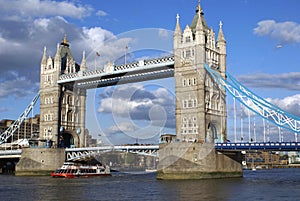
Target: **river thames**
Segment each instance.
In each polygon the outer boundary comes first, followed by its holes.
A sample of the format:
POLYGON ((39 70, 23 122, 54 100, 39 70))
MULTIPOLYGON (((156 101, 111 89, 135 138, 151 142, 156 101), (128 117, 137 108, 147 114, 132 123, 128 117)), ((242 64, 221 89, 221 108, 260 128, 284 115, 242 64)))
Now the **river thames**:
POLYGON ((70 200, 74 201, 117 200, 123 201, 142 200, 158 200, 156 201, 167 200, 173 201, 182 200, 210 200, 214 201, 227 200, 270 200, 274 201, 295 200, 300 200, 300 168, 293 168, 289 169, 281 169, 259 170, 255 171, 245 170, 242 178, 203 180, 156 180, 156 173, 144 173, 140 172, 132 173, 113 173, 112 177, 80 178, 70 179, 45 177, 17 177, 13 175, 0 175, 0 190, 1 200, 6 201, 17 201, 15 200, 30 201, 46 201, 61 200, 66 201, 70 200))

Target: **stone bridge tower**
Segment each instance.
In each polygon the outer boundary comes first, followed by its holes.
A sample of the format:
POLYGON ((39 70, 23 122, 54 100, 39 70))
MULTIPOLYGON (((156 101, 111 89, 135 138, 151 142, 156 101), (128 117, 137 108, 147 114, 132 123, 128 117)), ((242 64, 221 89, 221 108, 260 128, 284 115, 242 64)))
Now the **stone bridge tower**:
POLYGON ((204 62, 218 72, 224 77, 226 69, 226 43, 222 29, 221 21, 217 41, 215 41, 215 33, 212 28, 208 28, 204 16, 202 9, 198 3, 194 18, 190 26, 187 25, 182 33, 179 22, 179 17, 177 14, 177 21, 174 36, 175 73, 176 93, 176 130, 177 138, 181 141, 217 142, 223 142, 226 138, 226 98, 225 91, 219 88, 211 79, 204 68, 204 62))
POLYGON ((176 141, 169 143, 161 143, 159 149, 159 159, 157 179, 194 179, 209 178, 238 177, 242 176, 241 154, 233 152, 229 153, 221 153, 216 151, 214 147, 214 142, 222 142, 226 141, 226 95, 225 90, 220 88, 212 79, 206 71, 204 67, 205 63, 226 78, 226 43, 223 32, 221 21, 217 39, 215 41, 215 33, 212 28, 208 28, 204 16, 203 11, 199 3, 196 9, 196 13, 190 26, 186 26, 182 33, 179 21, 179 15, 175 16, 177 20, 174 35, 174 55, 175 59, 174 70, 176 101, 176 141))
POLYGON ((58 43, 56 53, 54 58, 50 57, 47 57, 46 48, 45 46, 41 63, 40 92, 40 139, 46 143, 40 143, 41 146, 45 144, 49 146, 51 145, 55 147, 81 147, 85 144, 84 140, 85 130, 85 112, 86 90, 73 89, 73 85, 66 85, 62 86, 57 83, 60 75, 65 74, 75 73, 81 70, 85 70, 86 68, 85 54, 83 52, 83 56, 81 65, 76 63, 69 47, 69 44, 65 36, 60 45, 58 43))

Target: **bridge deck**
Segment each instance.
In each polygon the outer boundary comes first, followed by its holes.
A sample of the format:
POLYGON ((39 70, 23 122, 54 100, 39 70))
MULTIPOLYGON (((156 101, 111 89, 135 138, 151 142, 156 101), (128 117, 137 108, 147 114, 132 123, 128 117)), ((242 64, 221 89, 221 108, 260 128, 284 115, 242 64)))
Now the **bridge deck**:
POLYGON ((221 150, 246 150, 257 150, 276 151, 296 151, 300 150, 300 143, 298 142, 266 142, 250 143, 244 142, 246 143, 239 142, 241 143, 216 143, 215 148, 220 151, 221 150))

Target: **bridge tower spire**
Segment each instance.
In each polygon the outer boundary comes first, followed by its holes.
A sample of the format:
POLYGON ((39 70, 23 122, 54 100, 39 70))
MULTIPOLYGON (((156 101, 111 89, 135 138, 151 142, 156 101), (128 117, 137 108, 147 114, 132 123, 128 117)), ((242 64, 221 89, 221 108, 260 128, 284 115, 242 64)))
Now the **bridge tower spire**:
POLYGON ((85 90, 74 89, 73 85, 59 85, 57 82, 60 75, 75 73, 81 70, 85 70, 86 66, 85 55, 83 55, 82 64, 80 65, 76 63, 69 46, 66 35, 65 35, 61 43, 57 45, 56 53, 54 57, 46 57, 46 49, 45 47, 41 63, 40 92, 40 137, 44 141, 52 142, 53 146, 58 147, 68 147, 72 146, 81 147, 84 145, 85 117, 85 106, 86 94, 85 90))
POLYGON ((239 156, 232 156, 233 160, 222 154, 217 154, 214 147, 214 143, 226 141, 226 93, 224 89, 219 88, 212 78, 205 70, 204 64, 208 64, 225 78, 226 62, 226 43, 221 24, 217 42, 215 40, 215 33, 212 28, 208 28, 200 2, 199 2, 196 8, 196 12, 190 25, 187 25, 181 35, 178 15, 174 35, 174 73, 175 83, 176 105, 175 113, 176 115, 176 143, 172 143, 168 145, 161 144, 159 150, 160 161, 159 164, 158 178, 162 179, 175 178, 202 178, 240 176, 242 171, 239 161, 239 156), (230 169, 222 167, 226 163, 230 169), (219 173, 213 176, 212 172, 219 173))

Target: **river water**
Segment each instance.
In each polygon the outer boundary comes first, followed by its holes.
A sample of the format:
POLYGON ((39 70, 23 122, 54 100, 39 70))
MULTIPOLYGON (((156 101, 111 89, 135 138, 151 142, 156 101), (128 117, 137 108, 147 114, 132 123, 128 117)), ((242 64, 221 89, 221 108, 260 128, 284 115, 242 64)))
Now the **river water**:
POLYGON ((42 201, 58 200, 69 201, 77 201, 114 200, 126 201, 139 200, 158 200, 156 201, 167 200, 173 201, 182 200, 210 200, 214 201, 231 200, 270 200, 274 201, 295 200, 300 200, 300 168, 290 169, 280 169, 258 170, 254 172, 250 170, 245 170, 242 178, 204 180, 156 180, 156 173, 144 173, 140 172, 132 173, 113 173, 113 177, 81 178, 69 179, 45 177, 18 177, 11 175, 0 175, 0 199, 3 201, 16 201, 20 200, 25 201, 29 200, 42 201))

